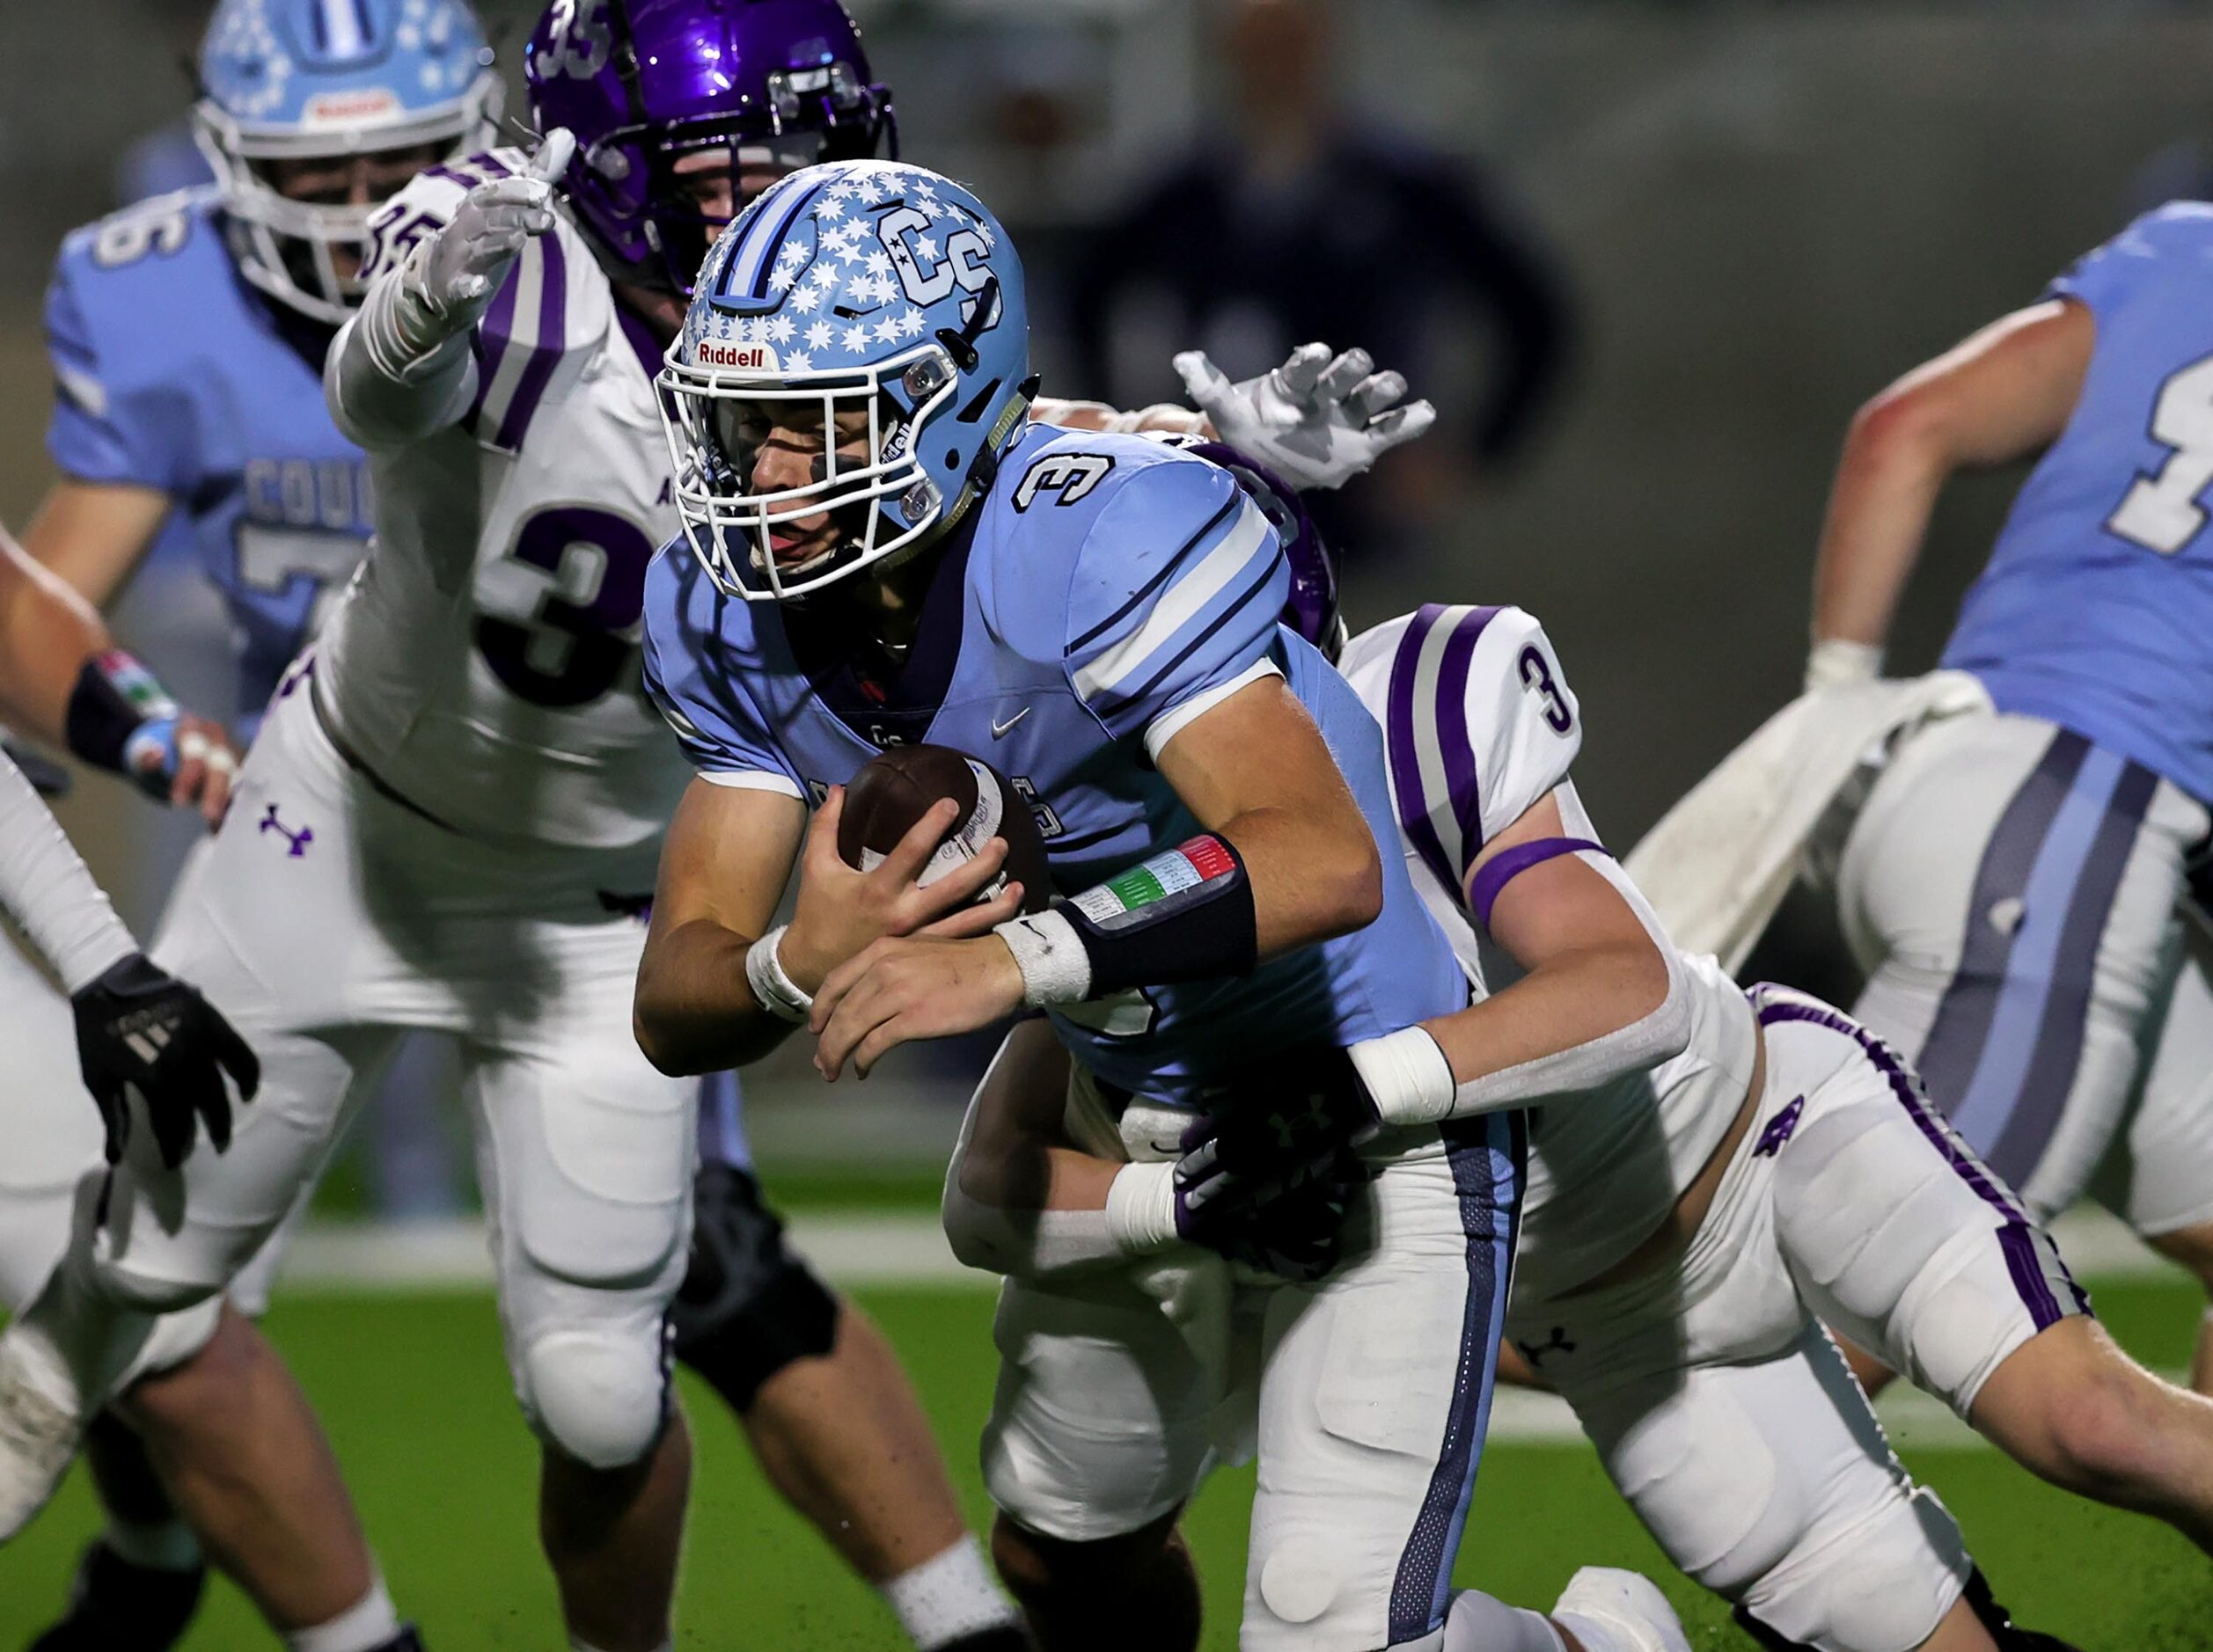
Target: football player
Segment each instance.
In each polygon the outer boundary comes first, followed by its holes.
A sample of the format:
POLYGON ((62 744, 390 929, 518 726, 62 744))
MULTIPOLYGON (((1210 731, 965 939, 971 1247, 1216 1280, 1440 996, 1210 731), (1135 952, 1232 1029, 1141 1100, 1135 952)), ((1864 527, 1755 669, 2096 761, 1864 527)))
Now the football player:
MULTIPOLYGON (((34 1652, 145 1652, 172 1645, 187 1623, 205 1581, 198 1542, 202 1538, 279 1633, 333 1652, 398 1652, 418 1643, 398 1624, 322 1436, 289 1374, 248 1320, 211 1301, 166 1318, 117 1383, 131 1438, 147 1436, 162 1475, 140 1468, 106 1538, 85 1555, 68 1616, 33 1641, 34 1652), (164 1484, 187 1509, 191 1530, 180 1525, 164 1484)), ((0 1186, 0 1302, 20 1313, 45 1293, 74 1230, 92 1224, 106 1171, 131 1132, 150 1133, 165 1159, 184 1156, 202 1128, 219 1151, 232 1121, 223 1068, 251 1094, 256 1062, 215 1009, 142 954, 12 765, 0 761, 0 902, 71 996, 68 1003, 10 946, 0 943, 0 998, 11 1012, 0 1101, 9 1144, 0 1186)), ((123 770, 166 797, 195 730, 209 740, 193 762, 204 771, 218 752, 209 723, 179 713, 143 671, 126 671, 98 615, 0 532, 0 709, 28 731, 123 770)))
MULTIPOLYGON (((335 428, 321 398, 321 364, 336 330, 358 303, 370 212, 421 168, 487 144, 502 93, 480 27, 462 0, 225 2, 209 19, 198 55, 194 133, 219 182, 139 204, 71 234, 56 259, 46 316, 56 393, 48 445, 61 476, 26 531, 26 549, 99 606, 114 601, 157 543, 190 554, 223 596, 237 651, 236 699, 224 713, 245 742, 289 660, 364 551, 371 517, 363 457, 335 428)), ((77 1613, 123 1610, 161 1580, 136 1580, 117 1552, 190 1553, 190 1538, 144 1495, 135 1495, 130 1433, 101 1426, 92 1436, 97 1482, 135 1503, 134 1520, 110 1510, 108 1553, 86 1565, 77 1613)), ((182 737, 206 749, 221 782, 202 799, 211 822, 218 819, 235 758, 218 726, 194 726, 182 737)), ((234 1284, 232 1300, 251 1315, 266 1306, 275 1252, 234 1284)))
MULTIPOLYGON (((1837 881, 1843 929, 1871 975, 1855 1013, 1915 1062, 1941 1111, 2036 1214, 2049 1217, 2089 1192, 2213 1288, 2213 1005, 2202 942, 2185 925, 2187 863, 2206 840, 2213 785, 2213 541, 2201 499, 2213 473, 2213 314, 2197 278, 2213 244, 2213 206, 2179 201, 2147 215, 2055 280, 2042 296, 1901 379, 1860 410, 1847 437, 1818 552, 1809 687, 1872 677, 1942 486, 1957 471, 2036 457, 1983 573, 1965 599, 1942 662, 1980 680, 1988 708, 1931 722, 1896 743, 1846 839, 1837 881)), ((2213 1318, 2199 1341, 2193 1383, 2213 1394, 2213 1318)))
MULTIPOLYGON (((1279 1116, 1278 1076, 1249 1073, 1255 1049, 1366 1038, 1465 1003, 1465 982, 1398 863, 1374 852, 1389 822, 1381 737, 1338 676, 1275 622, 1286 584, 1273 527, 1222 470, 1156 442, 1034 425, 1022 265, 999 223, 967 189, 908 164, 855 161, 810 167, 771 188, 714 245, 662 380, 686 539, 656 560, 646 581, 647 680, 698 769, 669 833, 637 993, 637 1032, 656 1066, 688 1073, 756 1059, 806 1024, 824 1076, 868 1071, 888 1049, 1040 1008, 1074 1051, 1096 1128, 1146 1153, 1225 1083, 1279 1116), (880 748, 923 739, 992 756, 1036 801, 1058 884, 1084 892, 1049 913, 1017 917, 1020 888, 954 910, 1000 868, 1003 841, 926 889, 912 881, 918 852, 861 874, 835 857, 843 786, 880 748), (801 879, 792 922, 773 920, 795 862, 801 879)), ((1178 1324, 1132 1287, 1101 1296, 1011 1286, 999 1320, 1008 1356, 986 1458, 1001 1568, 1048 1646, 1191 1646, 1198 1633, 1198 1587, 1176 1524, 1210 1456, 1208 1406, 1186 1340, 1231 1343, 1264 1365, 1243 1645, 1357 1652, 1389 1644, 1558 1644, 1547 1620, 1448 1587, 1483 1430, 1520 1192, 1522 1120, 1502 1112, 1445 1129, 1418 1123, 1373 1144, 1377 1242, 1342 1267, 1242 1283, 1178 1324)), ((1327 1205, 1352 1155, 1351 1128, 1294 1187, 1257 1187, 1227 1151, 1205 1199, 1180 1196, 1161 1162, 1106 1215, 1143 1246, 1166 1245, 1193 1220, 1252 1260, 1273 1255, 1270 1210, 1327 1205)), ((1613 1630, 1592 1617, 1568 1625, 1584 1651, 1681 1644, 1613 1630)), ((942 802, 909 835, 915 852, 952 822, 942 802)))
MULTIPOLYGON (((1673 1560, 1737 1606, 1739 1619, 1763 1646, 1861 1652, 2055 1646, 2011 1626, 1975 1570, 1948 1512, 1903 1473, 1822 1321, 1882 1351, 2033 1472, 2085 1495, 2161 1515, 2202 1546, 2213 1542, 2213 1406, 2143 1372, 2099 1329, 2047 1233, 1930 1108, 1909 1068, 1849 1017, 1783 988, 1741 992, 1711 959, 1681 954, 1599 844, 1569 775, 1582 739, 1582 711, 1540 625, 1519 609, 1430 606, 1352 638, 1337 658, 1386 738, 1397 837, 1410 875, 1476 984, 1474 1006, 1352 1049, 1312 1084, 1352 1095, 1389 1123, 1469 1116, 1540 1099, 1507 1331, 1525 1362, 1569 1400, 1614 1479, 1673 1560)), ((1014 1033, 971 1110, 945 1190, 948 1233, 971 1264, 1031 1279, 1130 1265, 1110 1219, 1120 1182, 1147 1171, 1085 1155, 1062 1119, 1067 1060, 1039 1027, 1014 1033)), ((1334 569, 1286 489, 1225 453, 1282 522, 1295 584, 1284 621, 1337 655, 1334 569)))

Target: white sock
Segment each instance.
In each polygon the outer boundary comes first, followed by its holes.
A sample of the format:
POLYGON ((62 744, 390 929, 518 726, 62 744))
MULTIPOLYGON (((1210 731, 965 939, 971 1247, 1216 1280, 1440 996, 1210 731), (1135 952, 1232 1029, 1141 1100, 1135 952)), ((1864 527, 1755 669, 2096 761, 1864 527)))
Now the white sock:
MULTIPOLYGON (((1443 1630, 1440 1652, 1565 1652, 1564 1644, 1551 1620, 1540 1612, 1513 1607, 1477 1590, 1455 1592, 1449 1604, 1443 1630)), ((1616 1652, 1616 1644, 1611 1638, 1586 1641, 1586 1652, 1616 1652)), ((1572 1623, 1570 1626, 1580 1640, 1583 1630, 1572 1623)))
POLYGON ((353 1606, 322 1625, 285 1634, 284 1641, 289 1652, 370 1652, 394 1638, 400 1630, 396 1611, 380 1576, 373 1581, 368 1592, 353 1606))
POLYGON ((978 1540, 971 1533, 964 1536, 938 1555, 880 1586, 884 1597, 920 1652, 932 1652, 961 1637, 996 1627, 1015 1626, 1019 1621, 1014 1608, 992 1579, 978 1540))
POLYGON ((126 1521, 109 1510, 101 1539, 106 1547, 125 1561, 140 1568, 182 1573, 192 1571, 202 1564, 202 1551, 194 1535, 181 1519, 174 1517, 154 1524, 126 1521))

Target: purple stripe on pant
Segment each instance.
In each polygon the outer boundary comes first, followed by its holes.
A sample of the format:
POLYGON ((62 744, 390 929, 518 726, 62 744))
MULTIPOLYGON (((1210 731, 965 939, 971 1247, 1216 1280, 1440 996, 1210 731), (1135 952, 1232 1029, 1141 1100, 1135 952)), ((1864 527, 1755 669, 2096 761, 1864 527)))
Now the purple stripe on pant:
POLYGON ((1441 1626, 1449 1600, 1452 1568, 1463 1532, 1487 1426, 1520 1212, 1527 1150, 1526 1115, 1514 1111, 1449 1122, 1442 1127, 1459 1200, 1469 1280, 1454 1393, 1438 1458, 1420 1513, 1402 1552, 1389 1604, 1389 1641, 1393 1646, 1432 1634, 1441 1626))
MULTIPOLYGON (((1924 1137, 1960 1178, 2004 1219, 1996 1232, 2015 1288, 2040 1332, 2064 1316, 2037 1254, 2037 1230, 2019 1202, 1982 1165, 1932 1109, 1916 1077, 1894 1051, 1858 1023, 1828 1005, 1778 988, 1763 983, 1749 991, 1762 1027, 1794 1021, 1812 1024, 1850 1038, 1882 1075, 1893 1094, 1924 1137)), ((2054 1250, 2053 1257, 2081 1310, 2087 1312, 2089 1301, 2054 1250)))

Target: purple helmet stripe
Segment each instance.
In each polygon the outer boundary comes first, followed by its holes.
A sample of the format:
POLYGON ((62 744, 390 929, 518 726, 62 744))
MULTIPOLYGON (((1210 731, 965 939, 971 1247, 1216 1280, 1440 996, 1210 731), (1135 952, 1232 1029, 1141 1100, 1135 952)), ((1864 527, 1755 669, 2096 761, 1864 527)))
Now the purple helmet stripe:
POLYGON ((1459 896, 1460 882, 1427 809, 1418 745, 1415 700, 1420 656, 1430 632, 1447 610, 1439 604, 1425 604, 1403 632, 1396 649, 1387 694, 1386 738, 1392 790, 1401 828, 1425 863, 1444 888, 1459 896))
POLYGON ((511 451, 518 449, 563 351, 566 336, 567 274, 564 252, 558 237, 551 234, 538 238, 531 245, 539 253, 539 299, 536 341, 520 375, 495 437, 496 445, 511 451))
POLYGON ((1458 1200, 1468 1280, 1453 1398, 1444 1421, 1439 1452, 1419 1514, 1403 1548, 1389 1604, 1389 1639, 1393 1645, 1433 1634, 1441 1626, 1449 1600, 1453 1564, 1463 1534, 1488 1423, 1519 1221, 1527 1144, 1526 1115, 1510 1111, 1450 1122, 1441 1127, 1458 1200))

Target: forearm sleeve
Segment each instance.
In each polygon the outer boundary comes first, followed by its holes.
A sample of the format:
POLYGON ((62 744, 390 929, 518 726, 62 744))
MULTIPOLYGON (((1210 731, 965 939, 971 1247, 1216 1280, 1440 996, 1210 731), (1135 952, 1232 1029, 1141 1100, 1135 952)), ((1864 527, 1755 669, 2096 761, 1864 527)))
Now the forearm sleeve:
POLYGON ((0 755, 0 903, 72 994, 92 982, 116 962, 140 948, 43 802, 13 762, 0 755))
POLYGON ((433 241, 427 239, 415 246, 403 267, 372 284, 357 315, 343 327, 327 358, 325 382, 327 405, 341 432, 364 447, 400 447, 460 420, 475 397, 478 370, 465 324, 458 330, 430 309, 420 292, 414 266, 428 254, 433 241))

